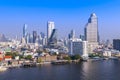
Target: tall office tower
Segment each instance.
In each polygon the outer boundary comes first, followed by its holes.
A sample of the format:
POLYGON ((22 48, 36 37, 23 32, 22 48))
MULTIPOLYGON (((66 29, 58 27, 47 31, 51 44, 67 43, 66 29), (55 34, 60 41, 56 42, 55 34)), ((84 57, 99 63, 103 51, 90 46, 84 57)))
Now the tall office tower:
POLYGON ((92 15, 91 13, 90 19, 89 17, 88 22, 85 28, 85 40, 87 40, 89 42, 98 42, 98 22, 97 17, 95 13, 93 13, 92 15))
POLYGON ((37 31, 33 31, 33 43, 35 43, 37 38, 37 31))
POLYGON ((45 35, 44 38, 42 40, 42 45, 47 45, 47 37, 45 35))
POLYGON ((40 42, 42 45, 46 45, 47 43, 47 39, 44 33, 42 32, 40 32, 40 42))
POLYGON ((28 36, 30 37, 29 41, 31 42, 28 43, 33 43, 33 35, 31 34, 28 36))
POLYGON ((80 34, 80 38, 83 42, 85 40, 85 36, 80 34))
POLYGON ((35 43, 40 44, 42 44, 39 34, 36 39, 35 43))
POLYGON ((56 47, 57 45, 57 29, 53 29, 51 36, 49 39, 48 45, 51 47, 56 47))
POLYGON ((69 39, 74 39, 75 37, 75 30, 71 30, 70 34, 69 35, 69 39))
POLYGON ((26 43, 31 43, 30 40, 30 33, 27 33, 26 39, 26 43))
POLYGON ((98 30, 98 21, 97 17, 95 13, 92 13, 89 19, 88 18, 88 22, 85 28, 85 40, 88 41, 89 47, 89 53, 92 53, 94 49, 98 46, 99 39, 98 30))
POLYGON ((27 35, 27 24, 24 24, 23 29, 23 37, 24 39, 27 35))
POLYGON ((0 42, 7 42, 8 41, 4 34, 0 34, 0 42))
POLYGON ((67 48, 68 44, 68 39, 64 39, 64 46, 66 46, 67 48))
POLYGON ((54 22, 52 22, 48 21, 47 26, 47 39, 49 42, 49 38, 50 38, 54 28, 55 27, 54 22))
POLYGON ((40 37, 43 38, 45 37, 45 34, 42 32, 40 32, 40 37))

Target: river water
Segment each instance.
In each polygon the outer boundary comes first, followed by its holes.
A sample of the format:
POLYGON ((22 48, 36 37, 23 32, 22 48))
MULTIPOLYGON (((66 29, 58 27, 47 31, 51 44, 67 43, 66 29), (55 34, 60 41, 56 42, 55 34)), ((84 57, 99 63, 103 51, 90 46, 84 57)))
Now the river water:
POLYGON ((0 72, 0 80, 120 80, 120 61, 118 60, 103 60, 101 61, 96 61, 82 62, 78 64, 74 64, 58 65, 46 64, 33 68, 22 68, 8 69, 8 70, 4 72, 0 72))

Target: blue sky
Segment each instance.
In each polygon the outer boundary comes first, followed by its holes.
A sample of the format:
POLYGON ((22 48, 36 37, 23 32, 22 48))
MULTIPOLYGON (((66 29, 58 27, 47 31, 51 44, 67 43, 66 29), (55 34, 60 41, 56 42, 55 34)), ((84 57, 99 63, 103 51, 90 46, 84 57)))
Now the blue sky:
POLYGON ((55 27, 59 30, 58 35, 63 38, 63 37, 67 37, 67 36, 71 29, 73 29, 76 31, 76 35, 83 34, 85 25, 87 22, 90 15, 90 14, 94 12, 98 17, 99 26, 100 38, 103 40, 107 39, 120 38, 120 0, 0 0, 0 33, 2 33, 10 37, 15 37, 16 35, 21 36, 22 36, 22 28, 24 23, 28 24, 28 32, 30 32, 30 34, 33 30, 37 30, 39 32, 37 33, 44 32, 46 33, 47 21, 54 21, 55 23, 55 27))

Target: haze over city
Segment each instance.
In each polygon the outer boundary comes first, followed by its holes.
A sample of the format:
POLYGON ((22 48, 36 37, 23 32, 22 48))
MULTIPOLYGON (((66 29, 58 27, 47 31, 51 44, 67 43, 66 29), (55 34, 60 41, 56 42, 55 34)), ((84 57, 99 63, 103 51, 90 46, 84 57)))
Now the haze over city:
POLYGON ((71 29, 74 29, 76 33, 77 37, 81 34, 84 34, 84 28, 86 24, 91 13, 95 12, 98 18, 98 25, 100 37, 101 40, 111 39, 116 38, 120 38, 119 34, 120 34, 119 30, 120 22, 119 24, 120 19, 120 15, 119 7, 120 1, 118 0, 107 0, 103 1, 99 0, 56 0, 43 0, 45 1, 37 0, 19 0, 21 1, 13 0, 1 0, 0 3, 0 11, 1 9, 0 18, 1 25, 0 23, 0 33, 4 34, 8 37, 12 37, 12 38, 16 36, 22 37, 22 29, 24 24, 27 24, 28 26, 28 32, 32 32, 33 30, 37 30, 39 34, 41 32, 47 33, 47 21, 54 21, 56 29, 58 29, 58 34, 60 38, 68 37, 67 36, 71 29))

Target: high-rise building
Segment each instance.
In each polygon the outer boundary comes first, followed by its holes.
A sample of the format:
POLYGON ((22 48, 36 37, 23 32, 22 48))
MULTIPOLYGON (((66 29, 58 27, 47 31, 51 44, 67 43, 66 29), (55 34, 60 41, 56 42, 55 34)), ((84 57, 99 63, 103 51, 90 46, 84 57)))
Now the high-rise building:
POLYGON ((51 36, 49 39, 48 45, 51 47, 56 47, 57 43, 57 29, 53 29, 51 36))
POLYGON ((92 13, 89 19, 88 18, 88 22, 85 28, 85 40, 89 42, 98 42, 99 41, 98 36, 98 21, 97 17, 95 13, 92 13))
POLYGON ((42 40, 42 45, 47 45, 47 37, 45 35, 44 38, 42 40))
POLYGON ((45 37, 45 34, 42 32, 40 32, 40 37, 43 38, 45 37))
POLYGON ((27 35, 27 24, 24 24, 23 29, 23 37, 24 39, 27 35))
POLYGON ((50 38, 54 28, 55 27, 54 22, 48 21, 47 26, 47 38, 49 42, 49 38, 50 38))
POLYGON ((35 43, 37 38, 37 31, 33 31, 33 43, 35 43))
POLYGON ((80 38, 83 42, 85 40, 85 36, 84 35, 80 35, 80 38))
POLYGON ((26 43, 32 43, 31 38, 31 34, 29 33, 27 33, 26 39, 26 43))
POLYGON ((0 34, 0 42, 7 42, 8 41, 4 34, 0 34))
POLYGON ((120 39, 114 39, 113 42, 113 49, 118 50, 120 51, 120 39))
POLYGON ((29 34, 29 43, 33 43, 33 35, 31 34, 29 34))
POLYGON ((95 13, 93 13, 90 15, 90 19, 89 17, 88 22, 85 27, 85 40, 88 41, 89 51, 88 49, 89 53, 93 53, 93 51, 98 45, 99 40, 98 27, 98 19, 95 13))
POLYGON ((71 30, 71 31, 68 37, 70 39, 74 39, 75 37, 75 30, 71 30))

